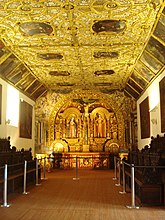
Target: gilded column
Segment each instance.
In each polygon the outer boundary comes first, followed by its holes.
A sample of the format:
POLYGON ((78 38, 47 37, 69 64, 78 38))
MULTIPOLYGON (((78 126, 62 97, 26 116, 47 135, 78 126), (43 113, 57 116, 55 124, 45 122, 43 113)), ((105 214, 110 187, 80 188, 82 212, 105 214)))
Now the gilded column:
POLYGON ((90 130, 90 136, 93 137, 94 135, 94 128, 93 123, 93 119, 92 117, 91 121, 90 125, 91 123, 90 130))
POLYGON ((62 121, 62 137, 65 138, 66 136, 66 120, 64 118, 62 121))
POLYGON ((78 119, 78 126, 77 133, 79 138, 81 138, 81 121, 82 120, 78 119))
POLYGON ((110 129, 109 122, 109 118, 107 119, 106 120, 107 127, 106 132, 106 137, 108 137, 109 139, 110 135, 110 129))

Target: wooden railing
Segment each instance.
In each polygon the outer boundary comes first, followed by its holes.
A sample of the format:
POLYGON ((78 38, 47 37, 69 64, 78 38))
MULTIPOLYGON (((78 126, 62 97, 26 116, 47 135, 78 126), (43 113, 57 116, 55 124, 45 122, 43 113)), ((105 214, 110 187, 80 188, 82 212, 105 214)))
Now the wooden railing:
POLYGON ((121 161, 120 158, 115 158, 115 176, 114 180, 118 181, 118 183, 114 185, 118 186, 123 185, 123 191, 119 193, 125 193, 129 191, 131 191, 131 204, 128 208, 137 208, 136 202, 140 205, 165 205, 165 195, 164 191, 165 187, 165 183, 162 178, 162 174, 165 173, 165 166, 153 165, 145 165, 141 166, 130 163, 124 162, 126 161, 121 161), (147 172, 148 174, 151 178, 147 178, 147 172))
POLYGON ((4 204, 8 205, 7 204, 6 200, 6 196, 10 194, 10 193, 19 192, 24 192, 26 191, 25 187, 27 186, 34 185, 40 181, 41 177, 40 171, 40 167, 36 167, 36 162, 39 162, 36 160, 32 160, 30 161, 24 161, 24 163, 22 163, 10 165, 5 164, 4 166, 0 167, 0 199, 2 199, 4 204), (37 180, 36 178, 37 176, 37 180))

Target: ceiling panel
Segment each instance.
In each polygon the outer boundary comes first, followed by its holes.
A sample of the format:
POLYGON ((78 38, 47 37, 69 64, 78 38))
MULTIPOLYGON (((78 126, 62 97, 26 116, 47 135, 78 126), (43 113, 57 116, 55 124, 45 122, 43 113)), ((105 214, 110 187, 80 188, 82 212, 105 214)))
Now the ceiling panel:
POLYGON ((0 34, 1 38, 0 57, 0 73, 3 78, 9 81, 32 98, 35 99, 49 90, 64 94, 79 90, 88 89, 105 93, 112 93, 117 90, 124 91, 134 98, 138 98, 143 91, 154 77, 162 71, 164 67, 164 48, 165 24, 164 1, 154 0, 138 0, 134 1, 124 0, 109 1, 103 0, 72 0, 26 1, 7 0, 5 1, 0 1, 0 34))

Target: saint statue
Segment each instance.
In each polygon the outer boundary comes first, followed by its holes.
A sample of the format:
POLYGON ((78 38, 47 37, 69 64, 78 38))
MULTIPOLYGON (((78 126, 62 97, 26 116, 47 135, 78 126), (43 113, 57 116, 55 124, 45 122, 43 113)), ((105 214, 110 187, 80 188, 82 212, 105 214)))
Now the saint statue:
POLYGON ((98 116, 96 120, 96 131, 97 137, 103 137, 103 120, 100 114, 98 114, 98 116))
POLYGON ((70 137, 72 138, 76 137, 76 124, 73 116, 70 121, 70 131, 69 129, 70 133, 70 137))

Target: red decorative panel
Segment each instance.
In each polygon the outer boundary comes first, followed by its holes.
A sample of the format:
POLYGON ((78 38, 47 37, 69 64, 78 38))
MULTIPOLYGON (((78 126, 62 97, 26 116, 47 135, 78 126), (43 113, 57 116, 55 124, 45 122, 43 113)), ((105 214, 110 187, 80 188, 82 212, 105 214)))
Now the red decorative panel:
POLYGON ((32 109, 33 107, 31 105, 24 101, 20 101, 20 137, 25 138, 31 139, 32 137, 32 109))
POLYGON ((149 106, 149 99, 148 96, 145 100, 140 103, 140 116, 141 132, 141 137, 142 139, 147 138, 151 137, 150 136, 150 121, 149 106))

